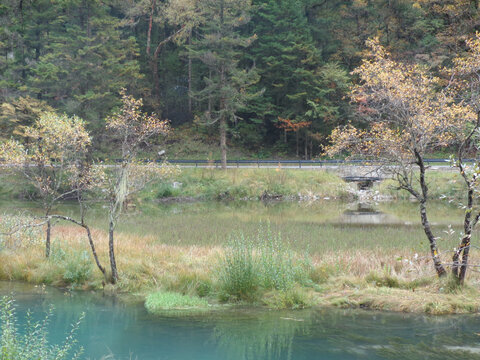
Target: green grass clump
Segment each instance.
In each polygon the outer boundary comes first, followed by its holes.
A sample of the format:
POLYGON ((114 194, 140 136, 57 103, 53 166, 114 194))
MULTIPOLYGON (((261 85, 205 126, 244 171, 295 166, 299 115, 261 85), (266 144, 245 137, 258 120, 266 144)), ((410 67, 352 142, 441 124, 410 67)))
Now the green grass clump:
POLYGON ((184 295, 179 293, 169 292, 157 292, 149 294, 146 298, 145 305, 147 310, 151 313, 160 313, 166 310, 181 310, 204 309, 208 307, 208 303, 206 300, 196 296, 184 295))
POLYGON ((220 280, 224 296, 224 300, 233 298, 244 300, 255 300, 259 290, 276 290, 286 292, 290 290, 297 284, 304 284, 310 281, 309 274, 311 270, 311 266, 307 258, 296 257, 287 245, 282 239, 280 234, 274 235, 269 228, 265 229, 260 228, 256 237, 247 237, 241 233, 232 237, 226 249, 224 258, 221 263, 220 280))
POLYGON ((75 335, 84 316, 83 314, 78 321, 73 324, 62 345, 50 345, 47 340, 48 336, 48 327, 53 310, 51 307, 50 310, 42 321, 34 322, 30 311, 27 315, 27 325, 25 331, 20 331, 17 327, 17 322, 13 298, 8 297, 3 297, 0 301, 0 322, 1 326, 0 345, 0 360, 31 360, 35 359, 48 360, 71 360, 78 359, 84 350, 81 347, 77 349, 77 342, 75 335))
POLYGON ((229 245, 225 251, 225 256, 221 265, 220 279, 222 284, 222 289, 226 295, 225 299, 232 297, 243 299, 252 300, 260 283, 258 262, 254 255, 254 245, 251 239, 247 238, 242 234, 231 238, 229 245))

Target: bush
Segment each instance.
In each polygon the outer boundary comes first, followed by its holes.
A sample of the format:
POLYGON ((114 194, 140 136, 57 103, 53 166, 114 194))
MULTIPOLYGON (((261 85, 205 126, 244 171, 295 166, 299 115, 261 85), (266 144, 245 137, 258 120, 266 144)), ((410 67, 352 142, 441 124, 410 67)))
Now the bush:
POLYGON ((69 360, 78 359, 83 351, 81 347, 75 351, 77 342, 75 335, 84 316, 83 313, 77 322, 73 324, 71 330, 67 335, 64 341, 63 345, 51 345, 47 343, 49 321, 53 311, 51 307, 43 321, 33 322, 31 312, 27 312, 27 325, 25 331, 18 331, 17 326, 17 322, 13 299, 9 297, 3 297, 0 302, 0 318, 1 322, 0 351, 0 360, 31 360, 35 359, 48 360, 69 360))

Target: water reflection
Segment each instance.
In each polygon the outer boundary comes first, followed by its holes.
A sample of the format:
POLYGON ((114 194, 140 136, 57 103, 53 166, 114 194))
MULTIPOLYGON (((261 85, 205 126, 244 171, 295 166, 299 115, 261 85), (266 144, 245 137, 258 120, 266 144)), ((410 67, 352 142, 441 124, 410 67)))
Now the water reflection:
POLYGON ((378 209, 374 204, 368 203, 359 203, 353 208, 352 206, 343 212, 339 219, 340 222, 346 224, 362 224, 367 225, 390 224, 398 224, 402 222, 392 214, 388 214, 378 210, 378 209))
POLYGON ((61 342, 72 321, 76 320, 82 311, 87 314, 78 334, 78 341, 84 345, 86 358, 98 359, 111 353, 114 359, 165 360, 169 359, 182 360, 300 360, 323 359, 333 360, 368 359, 439 359, 480 359, 480 324, 478 315, 458 316, 433 316, 330 309, 311 311, 296 311, 282 312, 233 308, 213 311, 206 315, 167 316, 153 317, 146 312, 141 304, 128 304, 113 297, 103 297, 101 293, 65 293, 57 289, 36 287, 15 283, 0 282, 0 295, 15 293, 21 328, 26 310, 30 308, 40 318, 50 304, 54 304, 56 309, 51 325, 51 342, 61 342))
POLYGON ((217 346, 217 352, 220 354, 225 354, 227 359, 253 360, 258 359, 273 360, 280 359, 291 360, 295 336, 305 336, 307 335, 310 318, 307 313, 296 313, 293 318, 291 313, 279 313, 275 317, 270 313, 262 312, 255 315, 250 314, 241 319, 233 319, 219 320, 216 324, 214 330, 214 336, 217 346))

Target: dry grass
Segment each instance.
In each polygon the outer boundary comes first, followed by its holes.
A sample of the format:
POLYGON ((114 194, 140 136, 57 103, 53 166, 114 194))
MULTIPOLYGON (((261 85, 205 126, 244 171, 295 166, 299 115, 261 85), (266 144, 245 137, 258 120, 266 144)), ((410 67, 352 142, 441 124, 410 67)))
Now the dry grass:
MULTIPOLYGON (((435 275, 427 254, 421 254, 416 260, 409 250, 353 249, 339 252, 330 251, 312 255, 311 284, 303 288, 304 298, 308 300, 308 305, 355 307, 414 312, 425 312, 434 314, 476 312, 480 309, 480 275, 470 271, 467 286, 459 289, 446 279, 438 280, 435 275)), ((218 270, 223 250, 221 246, 178 246, 159 243, 155 236, 134 236, 120 232, 116 239, 117 261, 121 279, 113 291, 132 293, 144 296, 155 291, 174 291, 183 294, 205 296, 211 301, 217 301, 219 287, 218 270)), ((14 251, 6 249, 0 252, 0 278, 5 279, 65 286, 64 267, 53 258, 45 260, 43 246, 32 244, 14 251)), ((83 232, 75 227, 57 225, 54 229, 54 248, 64 249, 72 259, 79 253, 90 251, 83 232)), ((108 239, 106 231, 94 230, 93 234, 102 264, 108 265, 108 239)), ((101 289, 103 280, 99 271, 92 267, 91 275, 84 283, 75 285, 87 289, 101 289)), ((266 293, 261 303, 272 304, 272 293, 266 293)), ((480 264, 480 257, 474 251, 471 262, 480 264)))

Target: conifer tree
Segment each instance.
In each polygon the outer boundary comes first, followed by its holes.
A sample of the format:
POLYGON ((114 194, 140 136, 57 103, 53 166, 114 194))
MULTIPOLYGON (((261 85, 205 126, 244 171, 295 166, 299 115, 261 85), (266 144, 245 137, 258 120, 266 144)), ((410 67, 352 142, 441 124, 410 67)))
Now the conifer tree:
POLYGON ((204 85, 202 89, 193 93, 194 97, 207 104, 207 108, 201 116, 202 120, 208 124, 218 124, 219 131, 222 168, 226 169, 227 159, 227 134, 230 123, 234 123, 240 120, 238 113, 246 104, 248 100, 257 95, 249 92, 248 88, 257 81, 257 76, 254 68, 242 68, 239 63, 242 54, 241 49, 249 46, 255 38, 242 36, 239 31, 240 27, 248 22, 251 3, 247 0, 206 0, 201 3, 200 11, 204 14, 204 18, 208 19, 200 29, 201 33, 200 37, 189 47, 192 58, 198 59, 207 66, 209 73, 204 79, 204 85))

